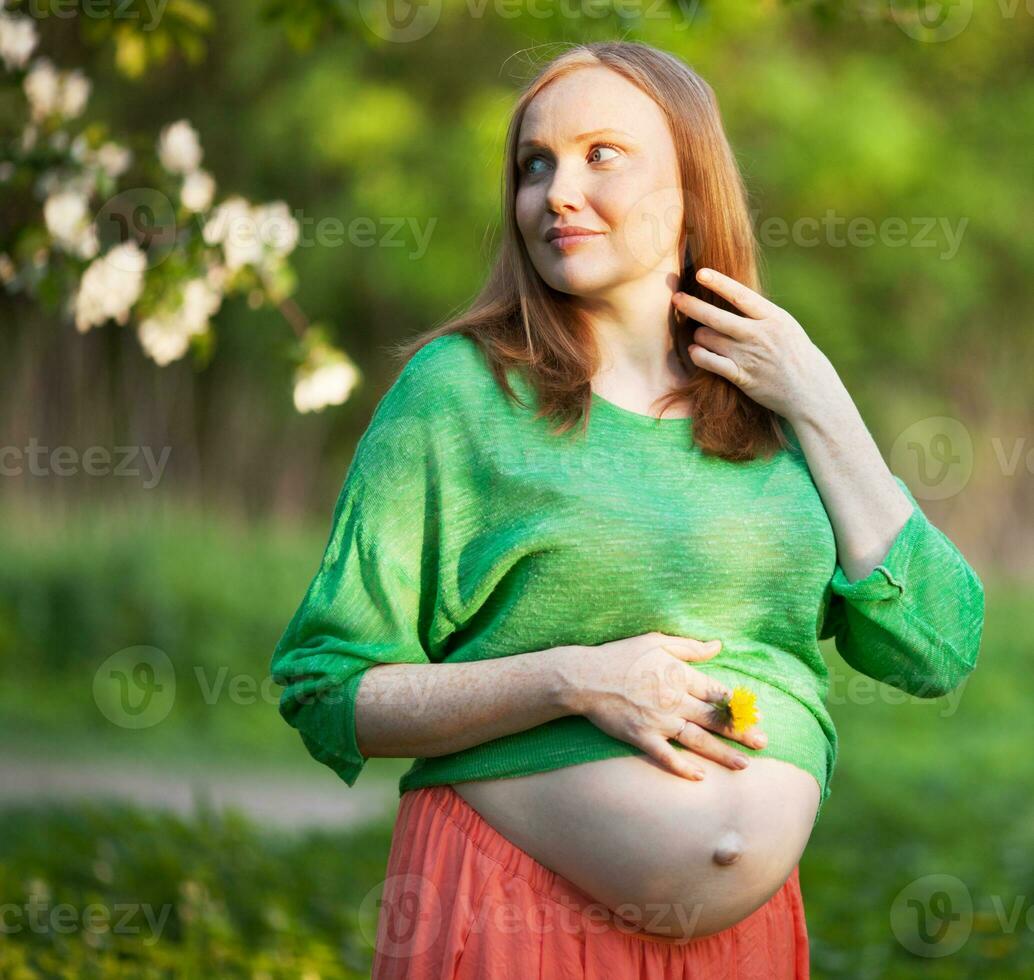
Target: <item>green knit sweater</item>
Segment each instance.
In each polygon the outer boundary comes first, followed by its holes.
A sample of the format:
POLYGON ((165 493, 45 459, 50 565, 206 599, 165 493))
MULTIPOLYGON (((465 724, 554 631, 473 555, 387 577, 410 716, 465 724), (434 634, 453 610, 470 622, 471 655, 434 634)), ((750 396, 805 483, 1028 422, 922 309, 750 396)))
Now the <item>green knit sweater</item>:
MULTIPOLYGON (((983 625, 983 584, 952 542, 927 519, 905 484, 895 477, 915 507, 881 564, 861 580, 850 582, 837 562, 834 532, 793 430, 784 424, 793 449, 739 464, 703 454, 691 440, 691 419, 656 419, 624 409, 594 393, 588 429, 553 435, 547 419, 534 420, 535 391, 517 370, 507 376, 526 406, 517 405, 502 391, 476 343, 461 333, 436 338, 410 359, 379 403, 356 450, 333 514, 330 537, 317 572, 272 655, 272 679, 285 687, 278 708, 312 755, 352 786, 366 761, 357 748, 354 721, 355 696, 365 670, 375 664, 461 662, 516 655, 562 645, 595 645, 652 631, 724 642, 718 656, 692 666, 730 686, 743 685, 756 694, 769 744, 760 751, 715 734, 744 753, 782 759, 815 776, 825 804, 837 755, 837 734, 827 709, 828 673, 818 641, 834 636, 837 651, 856 670, 919 697, 938 697, 954 689, 975 667, 983 625)), ((447 755, 417 759, 399 782, 399 792, 430 785, 527 774, 644 751, 604 732, 582 715, 570 715, 447 755)))

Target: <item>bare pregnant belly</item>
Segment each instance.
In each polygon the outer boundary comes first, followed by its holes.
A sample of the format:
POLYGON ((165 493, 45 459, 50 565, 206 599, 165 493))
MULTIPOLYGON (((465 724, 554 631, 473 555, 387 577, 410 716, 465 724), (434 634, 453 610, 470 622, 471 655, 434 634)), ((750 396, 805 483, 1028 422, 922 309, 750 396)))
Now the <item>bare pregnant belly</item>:
POLYGON ((703 780, 693 781, 674 774, 645 755, 601 760, 519 777, 454 783, 453 788, 497 831, 522 850, 643 931, 670 938, 697 938, 730 927, 764 904, 782 886, 801 857, 813 827, 821 792, 814 776, 784 761, 754 755, 747 769, 734 771, 699 755, 694 758, 706 774, 703 780))

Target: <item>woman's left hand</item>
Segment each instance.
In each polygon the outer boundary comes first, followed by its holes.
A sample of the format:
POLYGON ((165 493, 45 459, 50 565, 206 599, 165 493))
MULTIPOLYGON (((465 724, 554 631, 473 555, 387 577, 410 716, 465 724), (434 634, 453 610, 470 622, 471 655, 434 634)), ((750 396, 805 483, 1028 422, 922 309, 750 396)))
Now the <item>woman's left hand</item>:
POLYGON ((704 325, 695 329, 688 351, 693 363, 734 383, 755 401, 791 421, 811 418, 846 393, 833 365, 790 314, 745 285, 715 270, 701 268, 697 273, 697 281, 741 310, 744 315, 738 315, 681 292, 674 293, 672 300, 678 310, 704 325))

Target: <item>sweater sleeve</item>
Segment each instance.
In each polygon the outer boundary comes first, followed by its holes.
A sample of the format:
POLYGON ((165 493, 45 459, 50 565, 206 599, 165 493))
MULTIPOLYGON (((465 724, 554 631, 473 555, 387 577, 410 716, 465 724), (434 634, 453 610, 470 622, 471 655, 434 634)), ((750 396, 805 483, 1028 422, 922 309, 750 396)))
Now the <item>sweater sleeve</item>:
POLYGON ((280 715, 298 731, 310 755, 333 770, 351 787, 367 761, 358 748, 355 726, 355 699, 365 672, 375 664, 427 663, 440 659, 443 641, 453 628, 439 601, 439 461, 426 412, 414 414, 406 410, 404 377, 380 401, 369 428, 360 439, 334 509, 331 532, 319 568, 273 653, 271 672, 274 682, 285 687, 279 702, 280 715))
POLYGON ((894 540, 885 558, 865 577, 851 583, 837 562, 830 584, 830 601, 818 638, 834 637, 836 648, 846 662, 861 673, 919 697, 935 698, 954 690, 976 667, 984 620, 984 591, 981 581, 951 540, 929 521, 905 483, 898 476, 894 477, 914 506, 913 512, 894 540))

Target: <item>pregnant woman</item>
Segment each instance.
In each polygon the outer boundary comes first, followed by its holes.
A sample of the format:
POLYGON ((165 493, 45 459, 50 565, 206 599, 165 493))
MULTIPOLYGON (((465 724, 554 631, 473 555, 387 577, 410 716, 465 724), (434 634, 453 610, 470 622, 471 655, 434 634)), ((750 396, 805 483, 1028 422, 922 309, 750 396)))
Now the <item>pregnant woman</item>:
POLYGON ((760 294, 745 192, 709 85, 679 60, 646 44, 615 42, 572 47, 545 67, 517 101, 506 144, 502 248, 486 286, 466 313, 416 340, 358 445, 340 495, 323 561, 273 655, 272 676, 285 687, 279 708, 313 755, 351 786, 371 755, 415 758, 404 777, 380 908, 373 977, 446 978, 807 977, 809 948, 797 866, 830 789, 838 740, 825 704, 829 676, 817 643, 828 636, 855 669, 917 696, 937 697, 955 688, 975 667, 983 624, 982 584, 952 542, 927 519, 903 481, 890 473, 834 368, 793 318, 760 294))

